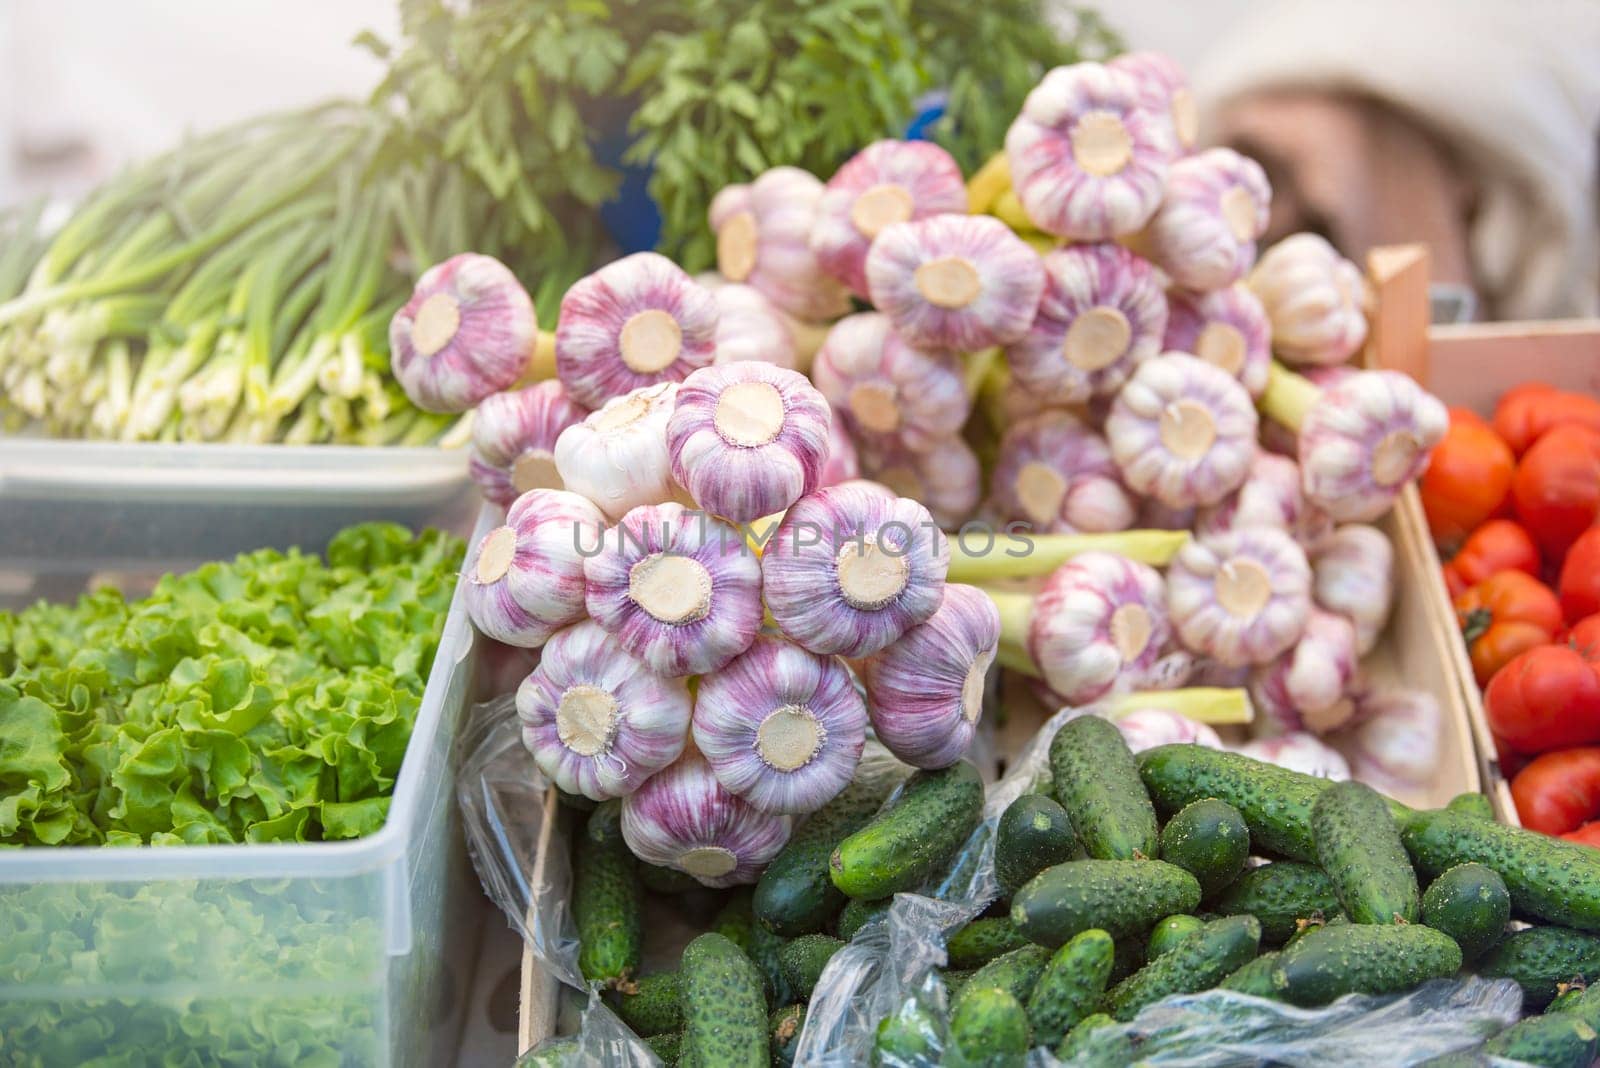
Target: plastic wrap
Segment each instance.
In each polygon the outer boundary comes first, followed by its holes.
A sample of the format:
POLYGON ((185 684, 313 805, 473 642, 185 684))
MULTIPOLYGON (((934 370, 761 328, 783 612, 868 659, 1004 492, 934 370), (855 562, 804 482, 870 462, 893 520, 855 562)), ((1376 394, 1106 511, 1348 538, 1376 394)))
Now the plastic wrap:
POLYGON ((517 1068, 629 1068, 653 1068, 662 1062, 605 1004, 597 992, 591 991, 577 1034, 546 1039, 517 1059, 517 1068))

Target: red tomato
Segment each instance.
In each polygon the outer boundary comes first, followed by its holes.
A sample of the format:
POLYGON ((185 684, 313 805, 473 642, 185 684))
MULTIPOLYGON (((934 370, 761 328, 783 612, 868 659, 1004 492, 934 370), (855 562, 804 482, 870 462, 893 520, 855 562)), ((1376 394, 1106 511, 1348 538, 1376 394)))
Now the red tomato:
POLYGON ((1560 605, 1554 593, 1535 578, 1521 571, 1511 570, 1501 572, 1472 587, 1455 600, 1454 607, 1463 636, 1468 645, 1476 679, 1480 687, 1485 685, 1500 667, 1525 650, 1550 643, 1563 622, 1560 605))
POLYGON ((1452 408, 1448 432, 1432 453, 1428 466, 1418 485, 1433 540, 1445 551, 1451 551, 1501 507, 1509 491, 1516 463, 1510 449, 1490 427, 1467 409, 1452 408))
POLYGON ((1512 520, 1494 519, 1473 530, 1456 554, 1445 566, 1446 583, 1453 599, 1469 588, 1502 571, 1515 570, 1537 577, 1540 571, 1540 559, 1537 547, 1526 531, 1512 520))
POLYGON ((1503 394, 1496 407, 1493 418, 1494 429, 1515 454, 1520 456, 1547 432, 1555 427, 1574 424, 1600 430, 1600 399, 1581 394, 1560 391, 1544 383, 1535 382, 1519 386, 1503 394))
POLYGON ((1600 431, 1583 426, 1567 425, 1548 430, 1524 455, 1513 479, 1512 494, 1518 516, 1552 566, 1559 566, 1569 548, 1587 528, 1593 525, 1600 510, 1600 431))
POLYGON ((1530 649, 1515 656, 1490 679, 1484 697, 1486 715, 1492 730, 1510 748, 1528 754, 1600 742, 1600 673, 1590 655, 1569 645, 1545 645, 1530 649))
POLYGON ((1527 765, 1513 780, 1511 790, 1522 824, 1529 829, 1552 835, 1567 834, 1600 815, 1600 747, 1589 746, 1544 753, 1527 765))
POLYGON ((1600 821, 1586 823, 1574 831, 1560 835, 1565 840, 1593 847, 1600 848, 1600 821))
POLYGON ((1581 535, 1570 548, 1561 568, 1558 586, 1561 604, 1568 622, 1575 622, 1600 612, 1600 527, 1592 527, 1581 535))

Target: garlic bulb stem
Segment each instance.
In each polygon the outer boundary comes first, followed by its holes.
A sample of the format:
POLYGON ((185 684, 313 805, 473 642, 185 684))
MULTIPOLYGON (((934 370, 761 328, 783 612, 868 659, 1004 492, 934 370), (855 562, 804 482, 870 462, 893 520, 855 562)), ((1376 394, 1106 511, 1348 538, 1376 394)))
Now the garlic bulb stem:
POLYGON ((951 558, 948 582, 979 583, 1006 578, 1036 577, 1049 574, 1066 561, 1087 552, 1111 552, 1139 563, 1158 567, 1166 565, 1190 539, 1189 531, 1130 530, 1110 533, 1034 535, 995 534, 992 546, 985 537, 980 546, 964 544, 966 540, 959 536, 950 539, 951 558))
POLYGON ((1193 721, 1213 725, 1250 724, 1254 719, 1254 708, 1245 689, 1207 687, 1191 687, 1173 690, 1133 692, 1106 698, 1106 715, 1113 720, 1135 711, 1155 709, 1177 713, 1193 721))
POLYGON ((1307 415, 1321 398, 1321 390, 1307 378, 1290 370, 1274 359, 1269 370, 1267 386, 1257 405, 1264 414, 1297 433, 1307 415))

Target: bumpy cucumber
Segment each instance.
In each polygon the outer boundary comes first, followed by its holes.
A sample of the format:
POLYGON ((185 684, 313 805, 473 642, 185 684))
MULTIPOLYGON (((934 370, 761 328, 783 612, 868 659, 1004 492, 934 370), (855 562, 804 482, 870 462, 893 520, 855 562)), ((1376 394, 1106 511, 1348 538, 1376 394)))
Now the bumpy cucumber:
POLYGON ((880 1021, 875 1034, 873 1065, 899 1067, 931 1063, 935 1059, 942 1044, 940 1026, 932 1011, 915 998, 909 998, 880 1021))
POLYGON ((1106 993, 1103 1008, 1118 1020, 1130 1020, 1145 1006, 1172 994, 1197 992, 1211 988, 1255 956, 1259 947, 1261 929, 1258 921, 1252 916, 1234 916, 1211 921, 1168 953, 1153 961, 1106 993))
POLYGON ((1085 716, 1066 722, 1050 742, 1049 757, 1056 797, 1071 819, 1074 832, 1090 858, 1104 860, 1125 860, 1153 858, 1158 854, 1158 834, 1155 810, 1141 780, 1135 760, 1123 736, 1111 722, 1096 716, 1085 716))
POLYGON ((1557 997, 1546 1010, 1548 1014, 1568 1014, 1576 1016, 1592 1027, 1600 1031, 1600 984, 1583 988, 1571 987, 1557 997))
POLYGON ((1068 1031, 1095 1011, 1108 983, 1114 955, 1114 944, 1109 934, 1097 929, 1082 932, 1057 950, 1048 962, 1026 1003, 1027 1012, 1036 1044, 1054 1046, 1059 1043, 1068 1031))
POLYGON ((829 873, 834 885, 848 897, 866 900, 880 900, 897 892, 915 889, 954 858, 981 818, 983 787, 976 769, 970 762, 964 761, 938 771, 920 771, 911 776, 898 800, 859 830, 843 839, 830 856, 829 873))
POLYGON ((1168 952, 1189 936, 1204 927, 1206 922, 1196 916, 1185 914, 1178 914, 1161 919, 1152 929, 1147 942, 1147 960, 1154 960, 1168 952))
POLYGON ((680 967, 683 1012, 685 1019, 683 1058, 698 1068, 766 1068, 769 1061, 768 1013, 761 975, 753 962, 729 939, 713 932, 697 936, 683 951, 680 967))
MULTIPOLYGON (((1159 811, 1169 815, 1198 800, 1216 798, 1234 806, 1248 825, 1255 851, 1316 864, 1317 853, 1310 827, 1310 811, 1317 796, 1331 784, 1329 780, 1291 771, 1238 754, 1187 743, 1176 743, 1148 749, 1136 757, 1144 784, 1159 811)), ((1389 802, 1397 820, 1403 820, 1410 811, 1396 802, 1389 802)))
POLYGON ((1083 858, 1085 853, 1073 830, 1069 816, 1059 803, 1047 796, 1032 793, 1020 795, 1001 815, 996 828, 994 859, 996 877, 1007 894, 1013 893, 1035 875, 1046 868, 1070 860, 1083 858))
POLYGON ((667 1068, 673 1068, 680 1062, 683 1037, 681 1032, 672 1032, 644 1037, 646 1043, 667 1068))
POLYGON ((705 889, 694 877, 678 870, 655 865, 639 863, 637 869, 639 882, 648 890, 658 894, 673 896, 699 891, 705 889))
POLYGON ((1027 1002, 1051 957, 1051 951, 1039 945, 1027 945, 996 958, 975 971, 962 987, 952 1004, 957 1004, 977 990, 988 988, 1001 988, 1021 1002, 1027 1002))
POLYGON ((1263 865, 1245 872, 1214 901, 1215 912, 1225 915, 1251 914, 1261 922, 1264 942, 1275 945, 1283 943, 1297 932, 1301 920, 1330 917, 1339 911, 1339 902, 1331 881, 1321 869, 1310 865, 1291 862, 1277 862, 1263 865))
POLYGON ((1219 988, 1264 998, 1274 999, 1278 997, 1279 991, 1274 982, 1274 973, 1279 952, 1270 951, 1248 961, 1229 975, 1219 984, 1219 988))
POLYGON ((1559 985, 1576 980, 1586 984, 1600 982, 1600 937, 1563 927, 1532 927, 1513 933, 1491 949, 1478 961, 1475 970, 1484 977, 1514 979, 1523 988, 1525 1008, 1542 1008, 1556 997, 1559 985))
POLYGON ((579 968, 586 979, 613 985, 630 977, 640 966, 643 940, 641 888, 636 876, 635 861, 622 838, 620 828, 620 801, 609 801, 596 807, 585 823, 584 833, 577 843, 572 897, 574 918, 579 940, 579 968))
POLYGON ((1014 895, 1011 917, 1025 936, 1039 944, 1056 948, 1080 932, 1094 928, 1105 930, 1117 941, 1141 934, 1164 916, 1192 911, 1198 906, 1201 895, 1199 884, 1189 872, 1161 861, 1082 860, 1058 865, 1039 874, 1014 895))
POLYGON ((1147 948, 1147 939, 1136 936, 1130 936, 1116 941, 1112 969, 1107 985, 1113 985, 1132 975, 1148 963, 1147 948))
POLYGON ((728 938, 748 954, 751 950, 751 937, 755 926, 750 890, 745 886, 733 890, 713 918, 709 929, 728 938))
POLYGON ((762 874, 754 889, 753 908, 757 919, 781 935, 790 937, 822 931, 845 904, 845 897, 829 878, 828 860, 840 842, 866 825, 881 807, 895 783, 885 777, 852 782, 800 826, 762 874))
POLYGON ((1600 931, 1600 852, 1594 848, 1444 810, 1418 812, 1406 826, 1401 837, 1421 873, 1431 878, 1458 864, 1477 861, 1499 874, 1506 884, 1515 912, 1551 923, 1589 931, 1600 931))
POLYGON ((1510 895, 1502 878, 1492 870, 1481 864, 1467 863, 1450 868, 1432 882, 1422 897, 1421 913, 1424 924, 1451 936, 1462 949, 1464 960, 1471 962, 1500 940, 1510 917, 1510 895))
POLYGON ((1136 1060, 1131 1039, 1106 1029, 1115 1029, 1117 1021, 1105 1013, 1095 1013, 1082 1021, 1071 1030, 1056 1051, 1059 1059, 1078 1068, 1123 1068, 1136 1060))
POLYGON ((1543 1068, 1586 1068, 1594 1061, 1598 1037, 1595 1028, 1576 1016, 1566 1015, 1547 1015, 1522 1020, 1490 1039, 1482 1048, 1485 1054, 1543 1068))
POLYGON ((1458 814, 1493 821, 1495 817, 1492 803, 1486 795, 1479 793, 1463 793, 1455 796, 1446 805, 1447 810, 1458 814))
POLYGON ((966 969, 944 969, 939 973, 947 994, 948 1002, 952 1004, 960 991, 977 971, 976 967, 966 969))
POLYGON ((1208 797, 1187 805, 1169 820, 1160 835, 1161 859, 1185 869, 1195 876, 1205 896, 1210 897, 1231 884, 1242 872, 1249 855, 1250 845, 1249 830, 1237 809, 1223 801, 1208 797))
POLYGON ((942 1064, 959 1068, 1022 1068, 1030 1045, 1030 1033, 1027 1015, 1017 998, 1001 988, 986 987, 972 990, 956 1005, 950 1021, 949 1042, 942 1064))
POLYGON ((789 1068, 793 1063, 807 1011, 805 1004, 794 1004, 775 1010, 769 1018, 769 1039, 772 1065, 776 1068, 789 1068))
POLYGON ((634 981, 629 989, 622 992, 617 1003, 617 1014, 639 1035, 643 1037, 681 1030, 682 1024, 679 975, 675 972, 665 972, 644 976, 634 981))
POLYGON ((1420 894, 1416 876, 1386 802, 1374 789, 1358 781, 1332 783, 1314 802, 1310 820, 1321 866, 1331 879, 1345 913, 1357 924, 1416 923, 1420 912, 1420 894))
POLYGON ((892 897, 876 901, 848 900, 839 915, 836 928, 838 937, 846 941, 852 940, 858 930, 873 918, 886 912, 892 904, 892 897))
POLYGON ((782 946, 778 955, 780 969, 792 992, 804 998, 809 998, 821 974, 835 953, 846 945, 843 941, 823 934, 809 934, 793 939, 782 946))
POLYGON ((751 922, 748 955, 763 976, 769 1008, 774 1008, 790 1003, 795 997, 781 966, 780 955, 787 940, 769 930, 760 922, 751 922))
POLYGON ((947 961, 950 967, 961 969, 978 967, 1000 955, 1028 944, 1028 939, 1023 936, 1009 917, 988 917, 973 920, 950 936, 946 944, 947 961))
POLYGON ((1379 925, 1343 924, 1322 927, 1305 935, 1279 954, 1273 980, 1287 1001, 1304 1006, 1323 1005, 1347 993, 1381 994, 1406 990, 1427 980, 1453 975, 1462 965, 1460 948, 1447 935, 1419 925, 1379 925))

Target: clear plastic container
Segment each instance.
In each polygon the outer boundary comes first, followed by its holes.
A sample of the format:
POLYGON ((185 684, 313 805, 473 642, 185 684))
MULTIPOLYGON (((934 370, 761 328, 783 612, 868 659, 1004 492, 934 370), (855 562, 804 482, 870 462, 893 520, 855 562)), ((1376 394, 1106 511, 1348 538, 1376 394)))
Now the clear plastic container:
MULTIPOLYGON (((31 848, 0 850, 0 1063, 8 1065, 149 1064, 310 1065, 446 1065, 453 1063, 483 910, 464 847, 453 794, 459 730, 471 698, 480 655, 458 591, 448 615, 383 829, 369 838, 326 843, 140 848, 31 848)), ((181 567, 267 544, 321 550, 328 539, 241 538, 260 509, 241 508, 217 546, 179 561, 181 567)), ((141 544, 146 532, 127 528, 98 542, 112 558, 165 558, 171 548, 141 544)), ((350 518, 348 508, 329 508, 338 519, 301 507, 306 525, 333 533, 350 518)), ((478 527, 486 531, 492 520, 485 510, 478 527)), ((82 572, 84 560, 59 561, 82 572)))

